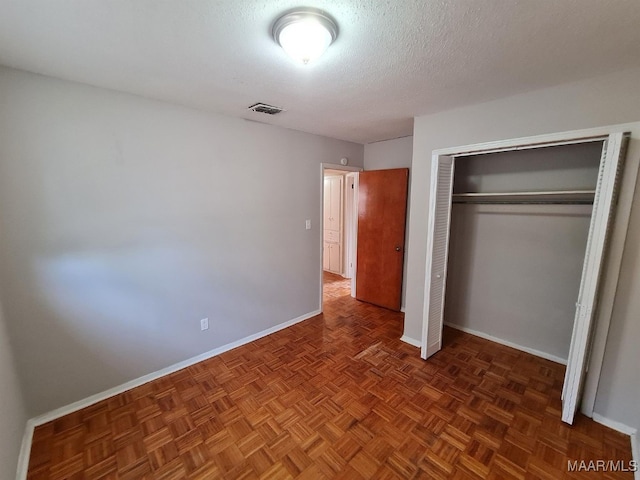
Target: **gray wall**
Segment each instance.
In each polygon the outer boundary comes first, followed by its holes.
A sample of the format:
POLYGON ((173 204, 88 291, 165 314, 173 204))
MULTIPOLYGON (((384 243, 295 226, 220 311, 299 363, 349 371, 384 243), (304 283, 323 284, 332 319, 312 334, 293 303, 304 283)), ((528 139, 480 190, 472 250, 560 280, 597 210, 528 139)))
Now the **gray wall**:
POLYGON ((603 145, 602 141, 570 145, 469 156, 456 159, 454 178, 454 193, 533 191, 590 190, 595 189, 603 145))
POLYGON ((413 149, 413 136, 398 138, 364 145, 364 166, 365 170, 373 170, 399 168, 410 168, 412 159, 413 149))
POLYGON ((445 311, 445 322, 478 331, 567 361, 568 355, 591 212, 590 206, 535 205, 453 205, 445 311))
MULTIPOLYGON (((620 421, 640 431, 640 349, 638 344, 640 337, 640 180, 639 177, 636 190, 623 260, 623 266, 619 280, 614 316, 609 332, 602 371, 598 386, 595 408, 596 412, 606 417, 620 421)), ((640 125, 638 125, 634 151, 637 159, 640 155, 640 125)))
POLYGON ((25 431, 27 416, 16 371, 11 347, 6 329, 1 306, 0 307, 0 478, 5 479, 15 478, 18 456, 22 438, 25 431))
MULTIPOLYGON (((566 361, 568 354, 590 220, 591 205, 536 205, 454 204, 452 211, 451 236, 445 310, 445 322, 481 332, 566 361)), ((593 143, 465 157, 456 160, 454 179, 454 192, 492 192, 595 189, 603 142, 593 143)))
POLYGON ((345 155, 355 167, 363 165, 363 146, 229 117, 215 115, 137 97, 2 68, 0 74, 0 285, 8 326, 30 415, 42 413, 319 309, 321 236, 321 162, 336 163, 345 155), (201 333, 199 320, 208 316, 211 329, 201 333), (312 231, 305 230, 305 219, 312 220, 312 231))
MULTIPOLYGON (((410 168, 412 159, 413 149, 413 137, 410 136, 367 144, 364 147, 364 170, 375 170, 399 168, 410 168)), ((407 273, 408 251, 409 227, 410 198, 408 198, 407 213, 407 224, 405 232, 405 250, 401 308, 404 312, 406 303, 407 273)), ((410 184, 409 186, 409 197, 410 195, 410 184)))
MULTIPOLYGON (((414 124, 414 154, 412 164, 412 175, 408 282, 405 324, 405 335, 420 340, 423 314, 427 228, 427 207, 429 195, 431 153, 436 149, 548 133, 552 133, 640 120, 640 96, 637 89, 640 84, 640 68, 609 75, 427 116, 417 117, 414 124)), ((635 197, 628 239, 615 228, 611 246, 612 251, 624 250, 621 278, 616 295, 612 322, 605 353, 605 363, 596 403, 596 412, 604 416, 638 428, 638 404, 640 381, 637 371, 639 360, 638 350, 631 340, 640 338, 640 297, 636 294, 640 280, 640 260, 637 253, 640 242, 640 207, 635 197)), ((625 169, 619 205, 628 205, 634 193, 638 163, 640 159, 640 122, 631 127, 632 135, 625 169)), ((606 278, 604 288, 616 283, 618 279, 606 278)))

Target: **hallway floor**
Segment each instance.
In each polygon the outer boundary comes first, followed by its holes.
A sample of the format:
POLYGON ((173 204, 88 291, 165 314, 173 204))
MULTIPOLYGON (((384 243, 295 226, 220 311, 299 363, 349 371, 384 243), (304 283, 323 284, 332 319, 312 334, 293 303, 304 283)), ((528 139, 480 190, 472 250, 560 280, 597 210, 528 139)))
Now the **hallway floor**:
POLYGON ((351 280, 343 277, 339 275, 324 271, 323 274, 323 299, 324 303, 333 301, 345 296, 350 296, 350 290, 351 280))

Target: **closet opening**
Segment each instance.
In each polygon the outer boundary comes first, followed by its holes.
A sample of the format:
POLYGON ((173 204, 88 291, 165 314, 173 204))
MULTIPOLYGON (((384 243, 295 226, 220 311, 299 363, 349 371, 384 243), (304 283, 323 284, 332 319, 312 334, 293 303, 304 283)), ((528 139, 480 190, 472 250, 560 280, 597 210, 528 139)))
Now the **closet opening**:
POLYGON ((565 365, 569 354, 576 302, 578 296, 603 141, 579 144, 474 155, 461 158, 456 162, 454 173, 448 262, 444 312, 444 325, 493 340, 565 365))
POLYGON ((562 420, 572 424, 581 395, 608 236, 612 226, 620 173, 629 135, 621 132, 596 135, 577 132, 574 137, 555 135, 434 151, 432 163, 422 348, 421 356, 426 359, 441 349, 443 323, 566 365, 562 399, 562 420))

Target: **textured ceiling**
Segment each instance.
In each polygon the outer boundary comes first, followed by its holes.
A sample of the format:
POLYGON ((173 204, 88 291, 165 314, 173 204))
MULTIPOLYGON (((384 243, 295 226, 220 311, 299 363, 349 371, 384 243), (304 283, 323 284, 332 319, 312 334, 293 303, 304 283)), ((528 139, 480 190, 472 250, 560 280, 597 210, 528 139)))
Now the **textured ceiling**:
POLYGON ((640 2, 636 0, 353 0, 349 1, 287 0, 0 0, 0 64, 48 75, 319 134, 364 143, 412 134, 413 116, 493 99, 640 65, 640 2), (302 5, 325 9, 337 20, 341 32, 335 44, 316 62, 306 67, 295 65, 270 38, 270 24, 282 11, 302 5), (246 111, 246 107, 259 101, 284 107, 287 111, 273 118, 246 111))

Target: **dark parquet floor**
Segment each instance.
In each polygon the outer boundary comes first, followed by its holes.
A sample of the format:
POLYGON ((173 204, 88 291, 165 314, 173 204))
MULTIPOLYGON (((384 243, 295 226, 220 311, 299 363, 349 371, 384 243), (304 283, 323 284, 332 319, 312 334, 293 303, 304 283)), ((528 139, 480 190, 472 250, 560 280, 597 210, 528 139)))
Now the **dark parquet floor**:
POLYGON ((629 439, 580 415, 572 427, 560 422, 560 396, 564 366, 447 328, 443 350, 426 362, 420 359, 418 349, 401 342, 403 315, 356 301, 349 296, 348 283, 336 275, 326 274, 324 314, 36 428, 29 467, 29 479, 256 479, 419 479, 488 479, 633 478, 629 473, 568 473, 567 460, 631 460, 629 439))

